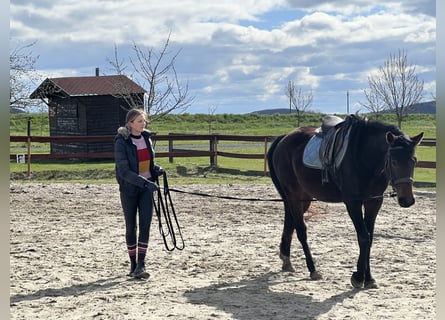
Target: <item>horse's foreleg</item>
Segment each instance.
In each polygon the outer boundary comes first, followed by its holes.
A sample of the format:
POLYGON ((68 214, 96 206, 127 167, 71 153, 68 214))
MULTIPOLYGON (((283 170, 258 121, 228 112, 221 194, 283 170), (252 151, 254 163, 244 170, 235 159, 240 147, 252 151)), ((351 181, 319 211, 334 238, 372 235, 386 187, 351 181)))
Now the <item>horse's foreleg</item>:
POLYGON ((365 224, 362 214, 362 203, 359 201, 351 201, 346 203, 347 210, 355 228, 360 251, 358 260, 357 265, 357 271, 352 274, 351 279, 351 284, 356 288, 360 288, 364 286, 365 280, 365 276, 368 271, 369 266, 370 246, 371 240, 370 235, 365 224))
POLYGON ((371 272, 370 261, 371 250, 373 241, 374 228, 377 215, 381 207, 383 202, 383 198, 376 198, 371 200, 364 203, 364 207, 365 211, 364 220, 366 227, 369 233, 370 239, 369 249, 367 259, 367 267, 365 273, 364 288, 376 288, 378 287, 375 280, 372 276, 371 272))

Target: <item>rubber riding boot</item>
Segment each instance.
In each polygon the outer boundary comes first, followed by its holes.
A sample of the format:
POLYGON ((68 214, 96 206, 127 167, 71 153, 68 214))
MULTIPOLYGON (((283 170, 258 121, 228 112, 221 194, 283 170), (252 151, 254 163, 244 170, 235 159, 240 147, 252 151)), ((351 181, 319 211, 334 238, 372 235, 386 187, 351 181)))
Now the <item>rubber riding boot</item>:
POLYGON ((145 278, 149 278, 149 274, 145 271, 145 265, 144 261, 139 261, 137 264, 136 268, 133 273, 133 276, 138 279, 145 278))
POLYGON ((127 276, 132 277, 134 277, 134 272, 136 268, 137 264, 136 260, 135 258, 131 258, 130 261, 131 266, 130 267, 130 271, 127 275, 127 276))

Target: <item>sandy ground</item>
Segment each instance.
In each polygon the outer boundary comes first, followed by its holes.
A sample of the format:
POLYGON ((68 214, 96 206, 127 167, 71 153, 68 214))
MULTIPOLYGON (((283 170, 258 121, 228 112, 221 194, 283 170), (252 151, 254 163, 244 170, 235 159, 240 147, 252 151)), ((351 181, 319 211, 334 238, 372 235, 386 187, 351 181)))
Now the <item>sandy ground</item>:
MULTIPOLYGON (((173 199, 186 243, 185 250, 165 251, 157 226, 157 218, 153 218, 147 263, 151 277, 147 280, 136 280, 126 277, 129 267, 124 238, 124 224, 116 185, 10 183, 10 319, 328 319, 435 319, 436 258, 435 239, 436 226, 435 193, 416 192, 416 204, 408 209, 400 208, 392 198, 387 198, 377 220, 372 259, 373 274, 380 288, 368 290, 352 289, 349 279, 355 268, 358 248, 352 224, 342 204, 314 203, 313 215, 308 219, 309 242, 323 279, 319 281, 310 281, 300 244, 294 239, 291 259, 296 269, 294 273, 282 272, 278 252, 283 217, 282 202, 240 201, 173 193, 173 199)), ((219 186, 195 185, 187 187, 174 186, 178 189, 230 196, 276 199, 278 195, 272 185, 225 185, 219 186)))

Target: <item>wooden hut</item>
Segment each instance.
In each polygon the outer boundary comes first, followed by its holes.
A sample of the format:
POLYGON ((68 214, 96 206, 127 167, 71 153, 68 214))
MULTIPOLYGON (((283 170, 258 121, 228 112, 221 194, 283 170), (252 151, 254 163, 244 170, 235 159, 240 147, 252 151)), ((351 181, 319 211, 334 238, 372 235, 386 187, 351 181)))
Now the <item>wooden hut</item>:
MULTIPOLYGON (((145 90, 127 77, 123 75, 99 76, 96 68, 96 76, 52 78, 45 79, 30 96, 31 99, 40 99, 48 105, 49 115, 50 136, 81 136, 114 135, 118 127, 124 124, 126 114, 129 109, 136 106, 142 108, 144 99, 145 90)), ((51 153, 86 153, 113 152, 113 143, 79 143, 51 143, 51 153)))

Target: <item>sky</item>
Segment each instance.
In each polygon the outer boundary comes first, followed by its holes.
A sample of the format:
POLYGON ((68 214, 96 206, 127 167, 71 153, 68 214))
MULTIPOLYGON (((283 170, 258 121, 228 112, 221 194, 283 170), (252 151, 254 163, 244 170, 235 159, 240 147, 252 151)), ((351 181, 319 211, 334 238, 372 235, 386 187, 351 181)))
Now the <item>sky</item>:
POLYGON ((313 100, 311 110, 326 113, 366 112, 360 104, 367 102, 362 91, 368 88, 368 77, 400 50, 406 52, 409 64, 415 66, 417 75, 424 83, 424 101, 435 100, 436 93, 436 2, 429 0, 378 1, 266 0, 162 0, 63 0, 12 0, 10 4, 10 47, 35 42, 31 52, 39 56, 35 67, 43 77, 94 76, 97 66, 102 74, 115 74, 108 60, 113 59, 115 47, 126 63, 132 54, 132 44, 159 52, 170 33, 169 53, 180 51, 175 63, 178 78, 184 86, 188 82, 189 94, 195 98, 187 113, 246 113, 267 109, 289 108, 289 103, 284 90, 290 80, 305 93, 312 92, 313 100))

